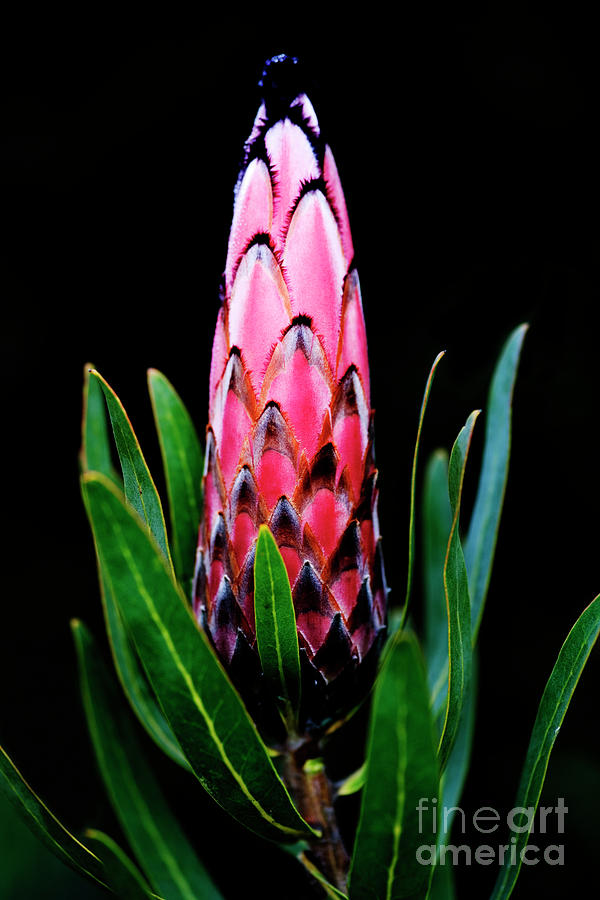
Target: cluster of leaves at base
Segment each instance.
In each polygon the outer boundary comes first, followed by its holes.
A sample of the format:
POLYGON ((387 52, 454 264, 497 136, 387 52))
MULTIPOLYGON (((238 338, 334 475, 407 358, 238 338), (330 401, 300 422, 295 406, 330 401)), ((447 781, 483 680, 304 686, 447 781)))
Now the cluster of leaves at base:
MULTIPOLYGON (((360 813, 352 852, 347 895, 326 881, 306 851, 318 836, 300 815, 257 729, 193 615, 188 599, 201 505, 202 450, 189 415, 169 381, 155 369, 149 372, 149 387, 163 459, 170 511, 169 539, 162 504, 133 429, 119 398, 95 369, 86 372, 81 462, 83 495, 94 536, 106 626, 121 691, 108 670, 89 630, 80 621, 72 622, 84 707, 100 773, 129 846, 127 854, 110 836, 93 829, 80 839, 69 833, 31 789, 3 750, 0 756, 0 783, 35 833, 64 863, 123 897, 218 898, 222 895, 179 825, 145 756, 129 714, 133 711, 157 746, 205 789, 237 821, 265 839, 288 845, 327 896, 364 900, 402 897, 450 900, 454 895, 451 870, 418 864, 415 851, 422 842, 417 820, 419 798, 437 799, 447 808, 457 805, 468 768, 475 707, 474 650, 489 583, 508 470, 512 395, 525 326, 512 333, 498 361, 489 395, 484 453, 475 505, 464 543, 460 535, 460 510, 467 459, 478 412, 471 413, 449 454, 438 450, 426 466, 422 507, 425 613, 422 646, 408 624, 414 562, 416 473, 420 438, 433 377, 442 354, 434 362, 423 398, 412 471, 407 593, 399 625, 389 641, 373 691, 365 763, 339 789, 339 795, 360 791, 360 813), (109 416, 122 473, 113 468, 105 408, 109 416)), ((295 732, 300 696, 298 644, 290 586, 282 557, 267 527, 260 528, 255 565, 257 643, 264 673, 289 733, 295 732)), ((600 596, 581 615, 565 640, 540 702, 515 806, 537 807, 551 750, 571 697, 600 628, 600 596)), ((491 900, 509 898, 520 869, 506 865, 500 871, 491 900)), ((448 836, 440 831, 435 837, 439 846, 448 836)))

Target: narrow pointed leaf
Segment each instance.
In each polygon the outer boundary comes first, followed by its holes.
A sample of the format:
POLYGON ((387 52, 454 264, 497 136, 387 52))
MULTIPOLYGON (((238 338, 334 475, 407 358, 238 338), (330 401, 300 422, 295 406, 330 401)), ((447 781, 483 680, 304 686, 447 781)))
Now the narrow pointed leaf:
MULTIPOLYGON (((161 749, 180 765, 189 769, 189 765, 182 753, 151 691, 126 631, 113 594, 103 575, 99 559, 98 571, 105 621, 116 670, 124 690, 138 718, 161 749)), ((80 458, 82 471, 98 471, 110 478, 122 488, 123 484, 114 471, 110 458, 110 449, 107 426, 107 409, 100 381, 95 377, 89 377, 93 367, 87 366, 84 373, 84 402, 82 428, 82 441, 80 458)))
MULTIPOLYGON (((111 588, 103 574, 100 561, 97 556, 99 582, 106 627, 115 667, 123 688, 135 713, 148 732, 165 753, 182 766, 189 769, 189 765, 177 743, 151 691, 126 631, 111 588)), ((81 459, 83 472, 89 471, 86 467, 90 456, 85 452, 87 424, 93 408, 89 403, 84 403, 83 435, 81 459)), ((95 393, 102 406, 97 408, 97 413, 106 419, 106 406, 98 380, 92 377, 89 382, 90 395, 95 393)), ((112 480, 119 483, 115 476, 112 480)))
POLYGON ((448 620, 443 577, 444 564, 453 517, 448 495, 448 453, 444 450, 438 450, 431 455, 425 471, 423 498, 423 578, 425 601, 425 621, 424 648, 428 671, 428 678, 433 705, 437 707, 437 700, 447 680, 448 666, 448 620))
POLYGON ((300 700, 300 660, 295 613, 287 570, 279 549, 268 527, 264 525, 259 530, 254 566, 256 635, 261 664, 266 679, 278 700, 283 719, 291 725, 296 721, 300 700))
POLYGON ((333 885, 326 879, 317 867, 303 851, 297 856, 300 862, 322 887, 325 896, 331 900, 348 900, 348 896, 333 885))
MULTIPOLYGON (((452 810, 459 806, 460 801, 470 762, 475 722, 476 700, 476 680, 472 672, 469 691, 464 698, 459 726, 453 747, 441 781, 441 793, 442 797, 441 806, 444 810, 452 810)), ((438 832, 438 844, 446 843, 449 836, 454 816, 450 814, 441 816, 438 832)))
POLYGON ((450 456, 448 476, 449 495, 453 518, 443 573, 448 618, 449 664, 445 717, 439 746, 440 766, 443 772, 448 760, 459 727, 464 700, 470 689, 472 661, 471 620, 467 573, 459 533, 460 510, 465 469, 474 426, 479 411, 473 411, 457 437, 450 456))
POLYGON ((427 381, 422 402, 412 465, 410 501, 409 524, 409 543, 408 566, 407 585, 405 601, 400 628, 403 628, 407 618, 411 591, 414 563, 415 535, 415 509, 416 479, 419 447, 422 429, 430 392, 437 366, 446 352, 442 350, 437 356, 432 365, 427 381))
POLYGON ((88 841, 102 859, 104 864, 110 886, 121 900, 146 900, 150 897, 158 897, 152 893, 149 886, 135 865, 113 839, 103 832, 89 828, 85 833, 88 841))
POLYGON ((533 811, 533 814, 515 815, 515 826, 525 829, 517 835, 516 848, 517 865, 512 865, 508 859, 501 868, 490 900, 505 900, 512 894, 521 866, 520 852, 527 844, 545 778, 550 756, 570 702, 584 667, 600 631, 600 595, 598 595, 575 622, 560 650, 557 661, 548 680, 539 705, 514 806, 533 811))
POLYGON ((447 862, 442 866, 438 866, 434 869, 433 876, 427 897, 427 900, 456 900, 456 893, 452 866, 447 862))
POLYGON ((180 583, 187 588, 192 582, 199 524, 201 515, 203 456, 199 440, 192 421, 181 399, 165 376, 154 368, 148 371, 148 384, 162 456, 169 502, 171 529, 171 540, 175 570, 180 583))
POLYGON ((313 832, 297 812, 241 699, 233 687, 155 545, 137 516, 110 483, 102 476, 91 473, 84 477, 84 488, 99 554, 127 627, 132 636, 155 693, 178 741, 196 775, 206 789, 231 815, 262 836, 276 840, 293 840, 313 832))
POLYGON ((484 451, 478 489, 464 549, 466 566, 468 572, 473 634, 475 639, 479 629, 492 567, 508 473, 511 437, 511 406, 517 367, 523 342, 528 326, 524 324, 513 331, 502 351, 493 376, 487 406, 484 451))
POLYGON ((344 780, 337 790, 336 796, 348 796, 358 792, 363 788, 366 777, 366 762, 363 765, 344 780))
POLYGON ((420 798, 427 797, 430 803, 438 796, 438 764, 425 670, 419 647, 413 635, 402 632, 390 645, 376 683, 368 735, 366 780, 362 795, 361 807, 349 877, 349 897, 353 900, 391 900, 395 898, 425 898, 430 874, 428 867, 420 864, 415 853, 419 846, 427 842, 420 832, 418 808, 420 798))
MULTIPOLYGON (((441 798, 439 806, 436 861, 439 860, 440 846, 449 844, 454 814, 459 806, 464 785, 469 768, 475 723, 476 695, 477 683, 475 675, 475 654, 473 660, 473 673, 469 692, 464 700, 458 732, 445 770, 441 778, 440 789, 441 798)), ((429 900, 454 897, 454 882, 451 876, 452 863, 446 855, 444 865, 435 865, 432 877, 429 900)))
POLYGON ((98 765, 114 810, 141 867, 156 890, 172 900, 191 900, 199 895, 218 900, 220 895, 169 808, 156 779, 144 757, 144 753, 131 724, 129 716, 101 659, 91 634, 80 621, 74 621, 72 627, 78 661, 83 705, 98 765))
POLYGON ((81 436, 80 467, 83 472, 91 470, 98 471, 105 475, 119 485, 120 479, 115 470, 112 462, 105 401, 98 380, 89 376, 94 366, 88 364, 84 368, 83 409, 81 436))
POLYGON ((0 746, 0 787, 31 830, 48 849, 64 863, 77 872, 104 886, 107 884, 103 865, 99 858, 65 828, 52 812, 45 805, 30 787, 5 751, 0 746))
POLYGON ((121 402, 111 387, 97 371, 93 369, 91 377, 99 382, 103 391, 111 421, 116 445, 122 469, 125 495, 128 501, 147 525, 168 562, 172 566, 161 501, 145 460, 138 441, 130 421, 121 402))
POLYGON ((110 583, 103 573, 101 564, 99 561, 99 576, 106 628, 118 677, 131 706, 140 722, 159 747, 176 763, 189 771, 190 767, 151 689, 126 630, 110 583))

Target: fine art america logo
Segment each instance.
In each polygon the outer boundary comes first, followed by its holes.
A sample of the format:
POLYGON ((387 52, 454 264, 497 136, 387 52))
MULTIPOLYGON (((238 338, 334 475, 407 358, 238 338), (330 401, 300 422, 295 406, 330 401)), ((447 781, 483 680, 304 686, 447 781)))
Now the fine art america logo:
POLYGON ((438 807, 436 799, 421 798, 416 809, 418 816, 418 831, 420 835, 431 835, 434 843, 423 843, 416 850, 417 861, 423 866, 442 865, 506 865, 536 865, 543 861, 549 865, 564 865, 564 844, 544 844, 536 835, 564 833, 565 816, 568 811, 563 798, 558 798, 557 806, 539 806, 537 821, 535 807, 513 807, 504 819, 497 810, 491 807, 479 807, 470 820, 473 827, 479 834, 490 835, 507 825, 511 835, 509 843, 481 843, 474 847, 465 844, 446 844, 435 840, 437 833, 448 836, 453 819, 455 834, 460 824, 460 834, 465 835, 467 828, 467 817, 460 807, 438 807), (528 843, 532 834, 539 843, 528 843), (522 835, 526 835, 523 843, 522 835))

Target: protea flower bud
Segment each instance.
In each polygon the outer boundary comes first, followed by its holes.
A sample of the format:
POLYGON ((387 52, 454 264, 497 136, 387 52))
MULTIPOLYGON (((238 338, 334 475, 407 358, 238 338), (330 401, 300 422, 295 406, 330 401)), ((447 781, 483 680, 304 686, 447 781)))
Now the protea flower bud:
POLYGON ((200 530, 194 596, 196 613, 211 636, 221 660, 243 686, 248 684, 249 662, 254 653, 253 562, 259 525, 267 522, 283 555, 292 588, 304 675, 313 722, 352 700, 346 692, 360 687, 379 652, 386 622, 386 589, 377 516, 377 490, 365 324, 346 206, 332 151, 323 141, 314 109, 306 95, 293 89, 295 60, 279 56, 268 63, 263 80, 264 98, 248 140, 237 186, 224 277, 223 301, 217 322, 212 355, 204 485, 204 515, 200 530))

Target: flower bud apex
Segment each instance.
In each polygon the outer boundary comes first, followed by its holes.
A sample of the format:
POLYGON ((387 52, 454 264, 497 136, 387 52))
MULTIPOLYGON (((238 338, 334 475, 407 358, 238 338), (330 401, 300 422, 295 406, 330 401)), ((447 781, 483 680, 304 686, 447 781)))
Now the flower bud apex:
POLYGON ((295 60, 278 56, 268 64, 262 83, 265 98, 255 119, 238 180, 224 276, 224 296, 215 331, 210 376, 203 518, 200 529, 194 593, 195 612, 211 637, 220 658, 244 691, 257 654, 254 619, 253 564, 259 525, 267 522, 283 555, 292 589, 303 670, 303 691, 307 721, 316 723, 353 704, 371 679, 385 631, 387 594, 377 513, 377 475, 373 453, 373 430, 365 324, 346 205, 332 152, 322 138, 316 114, 308 97, 294 86, 295 60))

